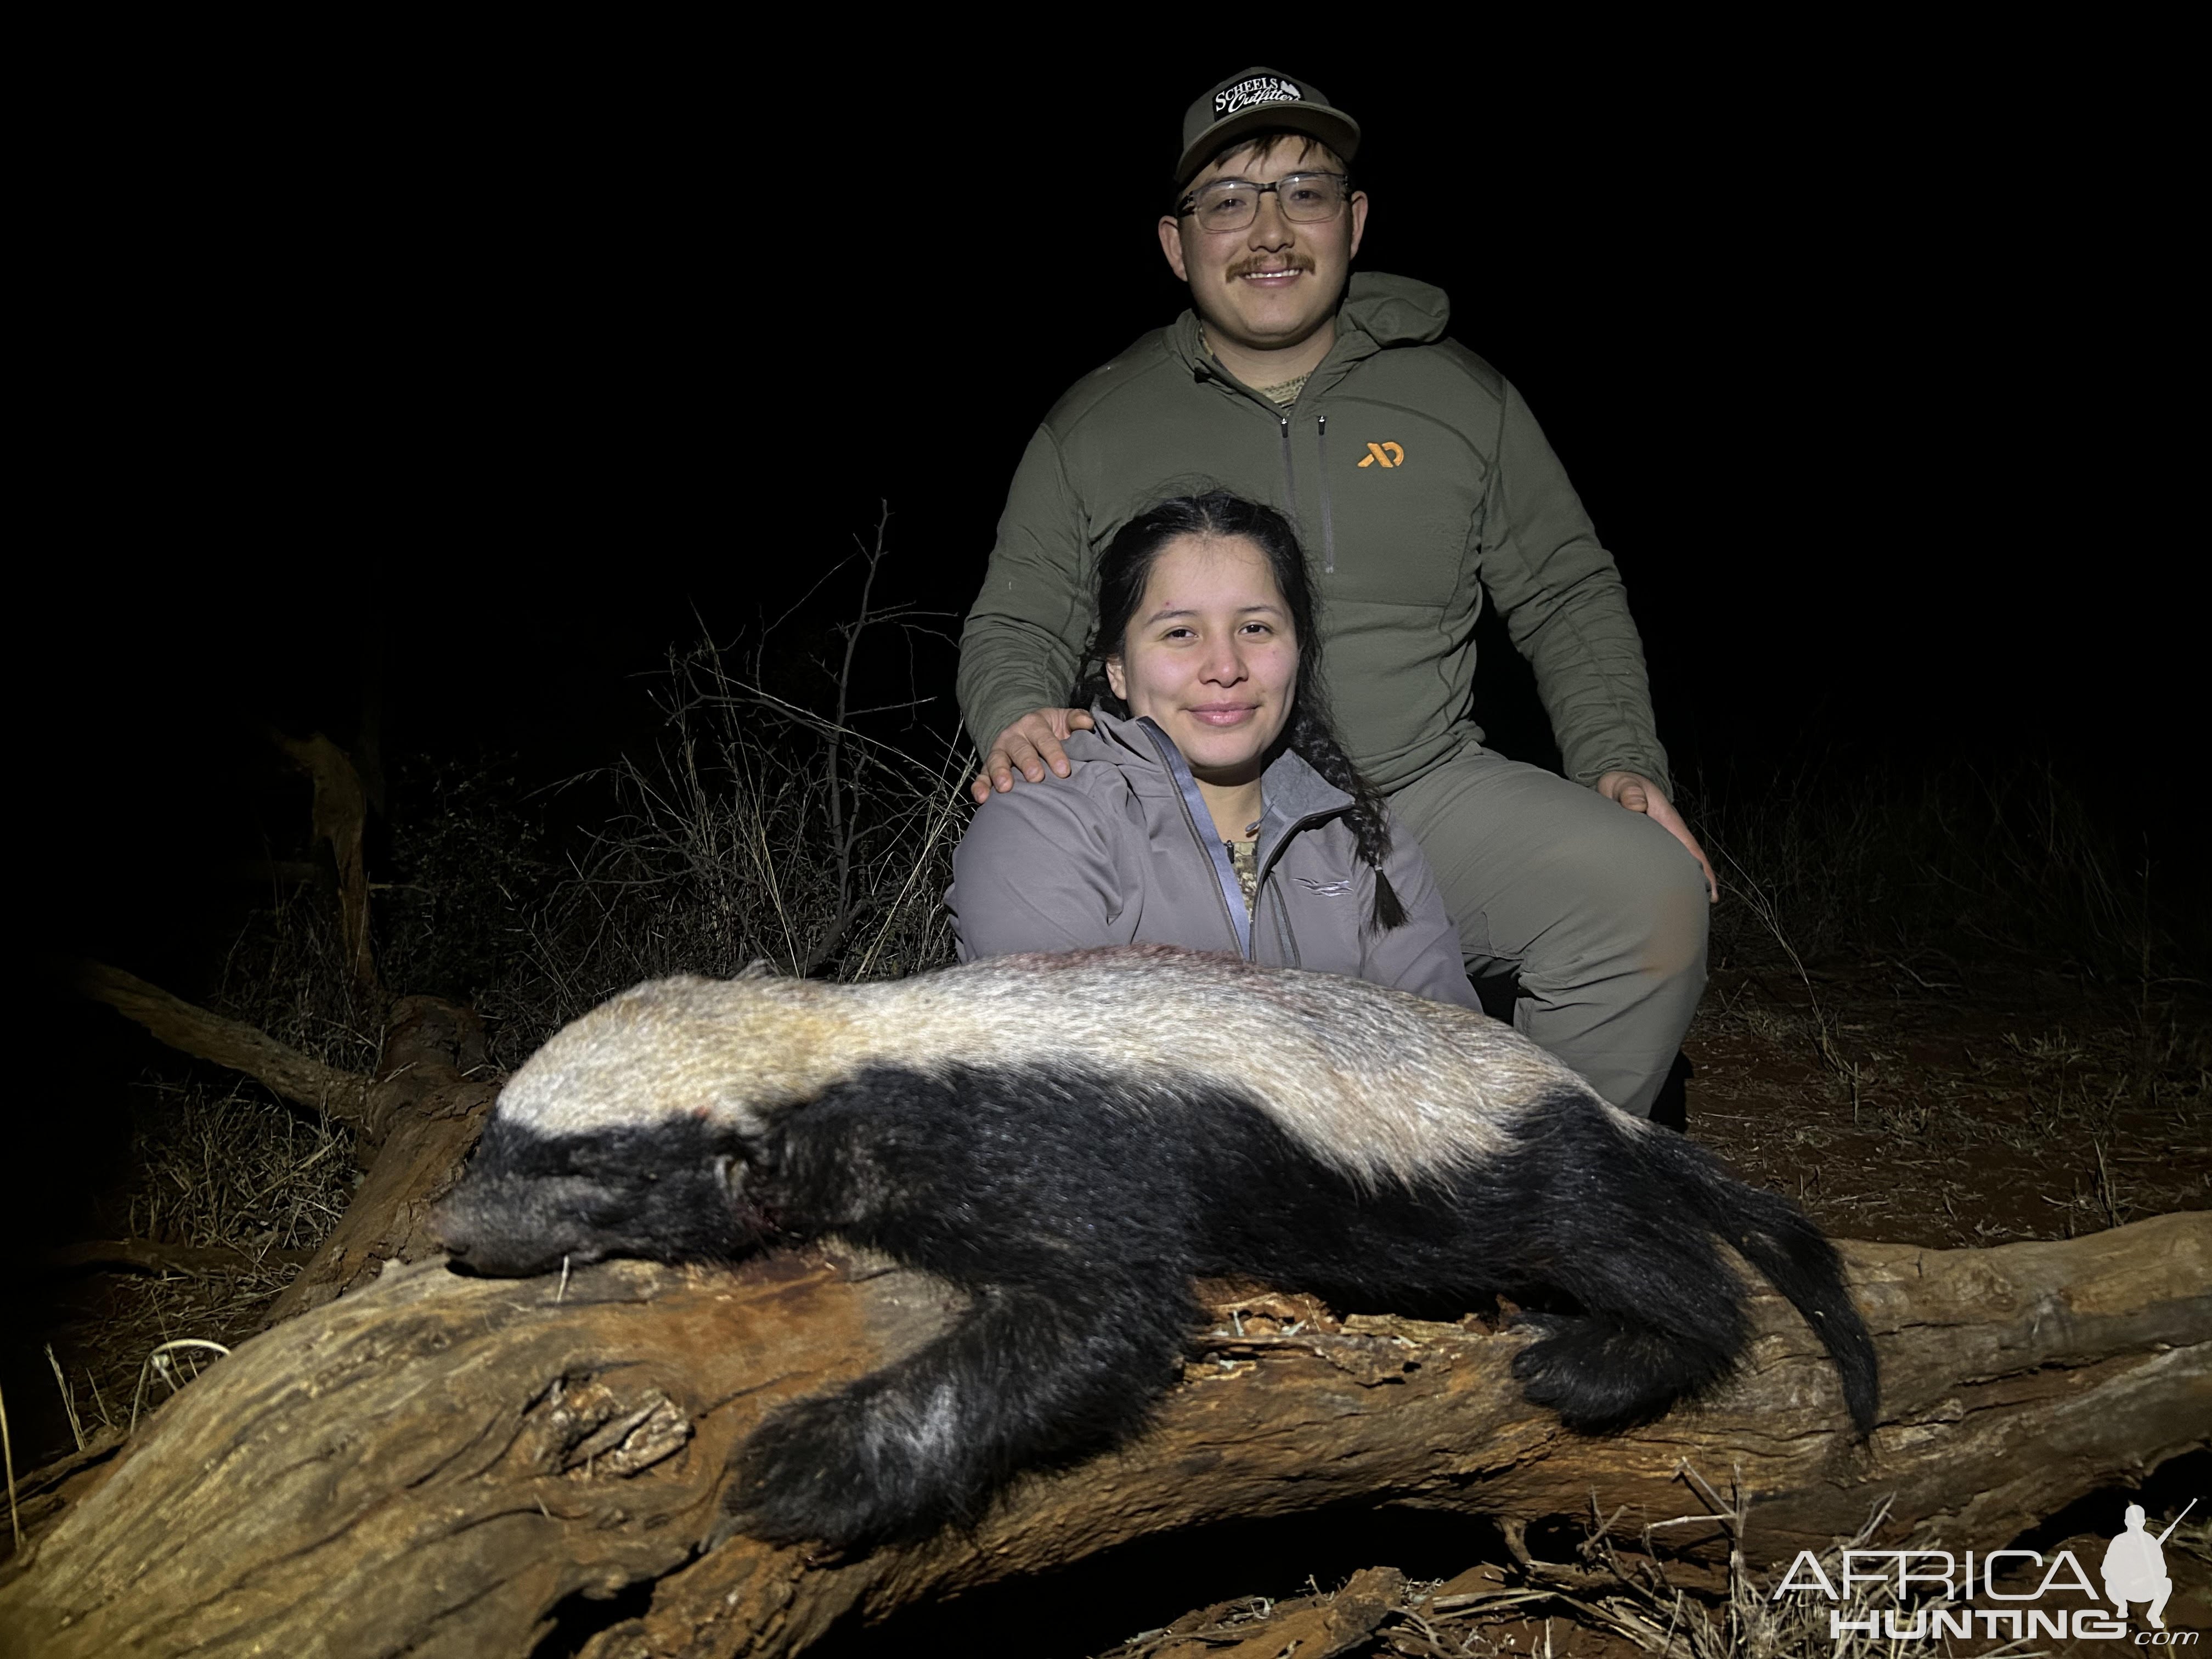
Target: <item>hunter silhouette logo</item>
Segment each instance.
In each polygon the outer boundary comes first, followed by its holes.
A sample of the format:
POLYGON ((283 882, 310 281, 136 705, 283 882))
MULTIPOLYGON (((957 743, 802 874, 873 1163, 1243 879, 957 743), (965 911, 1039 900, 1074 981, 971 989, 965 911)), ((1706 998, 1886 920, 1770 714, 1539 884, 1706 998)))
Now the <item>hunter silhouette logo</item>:
POLYGON ((2140 1504, 2129 1504, 2124 1512, 2124 1530, 2111 1540, 2102 1563, 2100 1576, 2118 1619, 2126 1620, 2130 1602, 2148 1602, 2148 1622, 2155 1630, 2164 1630, 2163 1613, 2173 1587, 2166 1572, 2161 1547, 2196 1502, 2192 1498, 2188 1507, 2162 1533, 2154 1537, 2145 1531, 2146 1513, 2140 1504))
POLYGON ((1384 468, 1394 468, 1404 464, 1405 452, 1401 446, 1395 442, 1386 441, 1382 443, 1369 442, 1366 447, 1370 453, 1357 464, 1362 469, 1378 464, 1384 468))

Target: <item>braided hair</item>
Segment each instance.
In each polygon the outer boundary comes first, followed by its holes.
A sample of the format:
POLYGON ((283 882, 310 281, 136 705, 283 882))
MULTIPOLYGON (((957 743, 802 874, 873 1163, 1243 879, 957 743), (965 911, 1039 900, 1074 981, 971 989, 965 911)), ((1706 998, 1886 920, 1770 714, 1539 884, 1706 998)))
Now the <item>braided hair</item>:
POLYGON ((1383 870, 1392 842, 1382 797, 1358 772, 1334 735, 1323 686, 1315 600, 1304 555, 1287 520, 1276 509, 1220 489, 1164 501, 1123 526, 1100 557, 1097 575, 1097 627, 1085 651, 1072 701, 1079 707, 1097 703, 1118 718, 1130 717, 1127 702, 1115 695, 1105 672, 1105 659, 1121 653, 1127 625, 1141 605, 1153 567, 1167 545, 1185 536, 1246 540, 1261 550, 1286 605, 1299 655, 1291 715, 1278 744, 1297 754, 1324 780, 1352 798, 1343 817, 1354 836, 1358 857, 1373 870, 1376 890, 1371 919, 1384 931, 1404 925, 1407 915, 1383 870))

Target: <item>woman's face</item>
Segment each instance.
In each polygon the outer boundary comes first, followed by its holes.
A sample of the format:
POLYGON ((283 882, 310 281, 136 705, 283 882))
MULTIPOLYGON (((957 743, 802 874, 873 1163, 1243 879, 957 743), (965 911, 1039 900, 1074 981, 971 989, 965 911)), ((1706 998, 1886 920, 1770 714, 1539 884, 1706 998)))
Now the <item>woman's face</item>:
POLYGON ((1105 659, 1109 684, 1136 716, 1149 717, 1168 733, 1199 778, 1220 786, 1246 783, 1259 776, 1266 754, 1291 717, 1299 655, 1288 608, 1263 551, 1248 538, 1184 535, 1170 543, 1154 561, 1143 599, 1125 629, 1121 652, 1105 659))

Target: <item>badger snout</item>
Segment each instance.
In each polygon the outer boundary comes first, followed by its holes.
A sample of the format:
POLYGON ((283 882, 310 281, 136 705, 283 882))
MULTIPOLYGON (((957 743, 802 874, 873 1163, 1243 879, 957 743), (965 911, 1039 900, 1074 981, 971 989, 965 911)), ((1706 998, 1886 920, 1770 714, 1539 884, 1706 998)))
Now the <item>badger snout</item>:
POLYGON ((735 1152, 699 1143, 696 1136, 610 1135, 545 1137, 495 1117, 459 1188, 431 1214, 429 1225, 462 1272, 498 1277, 530 1276, 614 1256, 636 1256, 670 1261, 734 1259, 757 1243, 756 1228, 741 1202, 744 1162, 735 1152))
POLYGON ((431 1212, 428 1227, 451 1254, 453 1265, 469 1273, 495 1277, 526 1277, 556 1270, 566 1260, 573 1266, 599 1260, 610 1253, 608 1241, 622 1233, 626 1205, 618 1191, 588 1178, 473 1175, 431 1212))

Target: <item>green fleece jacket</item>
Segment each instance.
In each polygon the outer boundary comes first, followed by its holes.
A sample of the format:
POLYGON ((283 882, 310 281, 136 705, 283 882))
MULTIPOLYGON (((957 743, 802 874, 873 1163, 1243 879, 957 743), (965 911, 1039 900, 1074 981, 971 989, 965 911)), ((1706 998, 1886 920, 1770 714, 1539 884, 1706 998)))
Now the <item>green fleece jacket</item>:
POLYGON ((1092 625, 1096 559, 1122 525, 1164 496, 1219 485, 1287 511, 1315 568, 1334 721, 1364 774, 1385 792, 1407 785, 1481 735, 1470 719, 1474 624, 1487 592, 1534 671, 1570 776, 1587 785, 1617 769, 1672 786, 1651 711, 1644 660, 1619 576, 1559 461, 1518 393, 1490 364, 1444 336, 1449 302, 1441 289, 1403 278, 1363 273, 1351 279, 1332 349, 1287 411, 1231 378, 1205 349, 1191 312, 1079 381, 1050 411, 1020 461, 981 592, 963 629, 957 690, 966 725, 981 748, 1027 710, 1068 704, 1080 654, 1092 625))

